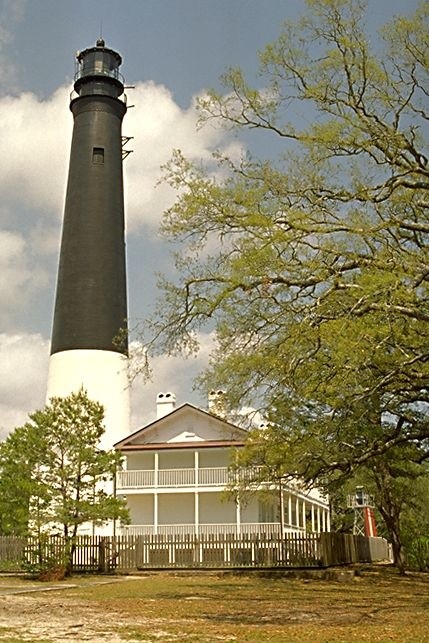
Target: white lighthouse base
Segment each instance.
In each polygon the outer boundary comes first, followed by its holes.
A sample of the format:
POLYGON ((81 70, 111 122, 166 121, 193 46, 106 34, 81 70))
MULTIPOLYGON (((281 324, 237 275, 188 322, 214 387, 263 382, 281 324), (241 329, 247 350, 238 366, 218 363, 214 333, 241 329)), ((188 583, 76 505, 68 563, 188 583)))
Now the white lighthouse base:
POLYGON ((105 432, 99 446, 104 449, 111 449, 113 444, 130 434, 130 394, 128 376, 128 358, 118 352, 91 349, 65 350, 54 354, 50 358, 47 389, 47 401, 53 397, 64 397, 77 392, 82 388, 87 392, 89 399, 96 401, 103 405, 105 412, 105 432))

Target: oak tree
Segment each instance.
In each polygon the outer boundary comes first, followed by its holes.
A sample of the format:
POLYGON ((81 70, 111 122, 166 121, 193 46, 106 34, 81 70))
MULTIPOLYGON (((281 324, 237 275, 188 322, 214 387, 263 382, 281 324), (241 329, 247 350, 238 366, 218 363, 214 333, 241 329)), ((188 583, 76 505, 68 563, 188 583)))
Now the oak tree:
POLYGON ((429 170, 427 144, 427 88, 429 51, 428 2, 423 2, 413 15, 396 17, 380 31, 374 43, 365 22, 365 4, 359 0, 308 0, 308 11, 297 23, 285 24, 278 39, 260 53, 261 86, 252 88, 239 68, 230 70, 223 76, 224 92, 211 91, 200 102, 201 124, 251 132, 266 141, 267 157, 226 158, 216 154, 211 165, 192 164, 177 150, 166 169, 166 179, 177 191, 176 201, 164 216, 163 233, 181 246, 175 258, 179 279, 162 281, 162 299, 153 319, 151 344, 158 350, 189 353, 198 348, 198 332, 205 327, 215 331, 217 345, 206 373, 199 380, 203 387, 226 388, 232 406, 255 404, 274 426, 279 427, 291 467, 306 479, 346 477, 393 454, 419 467, 429 456, 428 393, 428 266, 427 254, 429 170), (282 151, 275 159, 268 153, 273 139, 282 151))

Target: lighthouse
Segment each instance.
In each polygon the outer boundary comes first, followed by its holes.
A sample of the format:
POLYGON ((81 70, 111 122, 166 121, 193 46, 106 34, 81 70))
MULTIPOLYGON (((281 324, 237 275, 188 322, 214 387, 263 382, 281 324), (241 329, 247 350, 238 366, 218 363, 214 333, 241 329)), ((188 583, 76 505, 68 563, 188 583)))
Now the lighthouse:
POLYGON ((129 433, 129 390, 127 374, 128 350, 127 329, 126 265, 124 231, 122 121, 126 111, 123 78, 119 71, 122 60, 120 54, 105 46, 104 40, 99 38, 94 46, 79 52, 76 57, 76 71, 70 105, 74 120, 55 303, 47 391, 48 399, 54 396, 65 397, 83 387, 90 398, 104 405, 106 432, 101 446, 108 448, 129 433))

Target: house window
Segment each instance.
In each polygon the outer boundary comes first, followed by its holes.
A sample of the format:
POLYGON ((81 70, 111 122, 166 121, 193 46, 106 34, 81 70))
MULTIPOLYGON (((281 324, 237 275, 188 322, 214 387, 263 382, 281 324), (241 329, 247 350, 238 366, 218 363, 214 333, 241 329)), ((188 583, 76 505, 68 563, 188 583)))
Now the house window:
POLYGON ((100 147, 94 147, 93 149, 92 162, 95 164, 104 164, 104 148, 100 147))

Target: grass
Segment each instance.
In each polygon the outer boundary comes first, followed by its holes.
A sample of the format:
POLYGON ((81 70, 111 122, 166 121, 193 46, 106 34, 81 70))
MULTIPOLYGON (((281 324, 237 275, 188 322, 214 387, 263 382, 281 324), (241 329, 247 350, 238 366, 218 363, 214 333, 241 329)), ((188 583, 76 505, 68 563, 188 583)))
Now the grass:
MULTIPOLYGON (((168 634, 183 640, 205 642, 220 640, 255 642, 316 641, 429 641, 429 579, 401 579, 397 575, 384 578, 365 577, 346 583, 261 578, 252 576, 209 578, 158 577, 109 588, 109 598, 105 593, 103 603, 110 602, 111 608, 135 617, 142 614, 168 634)), ((149 628, 145 626, 132 628, 131 636, 141 635, 144 641, 149 628)), ((99 601, 99 593, 94 589, 84 592, 87 600, 99 601)))
MULTIPOLYGON (((344 582, 281 577, 269 578, 255 575, 205 574, 183 575, 163 574, 140 577, 131 580, 91 585, 96 579, 70 579, 80 586, 61 592, 49 592, 49 597, 54 611, 56 597, 60 597, 62 610, 85 609, 97 616, 112 633, 116 632, 125 641, 163 641, 210 643, 225 641, 245 643, 270 642, 274 643, 307 642, 317 643, 363 641, 429 642, 429 575, 414 574, 401 577, 391 568, 375 569, 370 568, 355 578, 348 577, 344 582)), ((48 594, 28 594, 28 601, 37 601, 39 596, 48 594)), ((19 638, 3 639, 0 632, 0 640, 21 641, 19 638)), ((93 641, 104 640, 100 638, 85 638, 93 641)), ((27 641, 40 639, 22 638, 27 641)))

